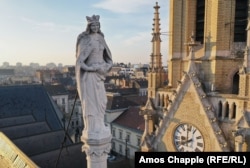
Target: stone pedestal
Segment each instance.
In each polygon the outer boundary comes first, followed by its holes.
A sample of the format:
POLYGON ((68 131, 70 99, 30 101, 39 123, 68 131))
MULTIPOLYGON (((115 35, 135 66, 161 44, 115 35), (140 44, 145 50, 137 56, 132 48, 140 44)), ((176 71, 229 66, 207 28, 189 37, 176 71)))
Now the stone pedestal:
POLYGON ((87 168, 107 168, 107 158, 111 148, 111 134, 109 133, 106 137, 99 139, 89 139, 86 137, 82 136, 82 142, 84 143, 82 147, 82 151, 86 153, 87 164, 87 168))

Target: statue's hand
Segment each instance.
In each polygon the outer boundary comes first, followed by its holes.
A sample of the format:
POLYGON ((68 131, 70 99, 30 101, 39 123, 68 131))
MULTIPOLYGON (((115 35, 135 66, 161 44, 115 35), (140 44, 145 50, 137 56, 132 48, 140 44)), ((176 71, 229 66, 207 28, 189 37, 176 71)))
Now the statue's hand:
POLYGON ((107 70, 105 66, 98 66, 97 68, 97 72, 101 75, 105 76, 107 72, 107 70))
POLYGON ((82 69, 89 72, 93 72, 97 71, 97 68, 95 67, 91 67, 85 66, 83 67, 82 65, 82 69))

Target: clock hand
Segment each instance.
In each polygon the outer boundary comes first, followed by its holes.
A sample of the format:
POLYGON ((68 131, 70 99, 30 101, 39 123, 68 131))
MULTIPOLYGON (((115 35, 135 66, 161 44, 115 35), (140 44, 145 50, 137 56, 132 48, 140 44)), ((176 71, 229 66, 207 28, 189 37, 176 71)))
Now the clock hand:
MULTIPOLYGON (((189 138, 188 137, 188 129, 189 125, 187 125, 186 131, 187 135, 186 138, 186 142, 187 142, 189 138)), ((185 144, 188 146, 188 143, 185 144)))
POLYGON ((192 142, 194 140, 192 138, 188 140, 187 139, 186 143, 192 142))

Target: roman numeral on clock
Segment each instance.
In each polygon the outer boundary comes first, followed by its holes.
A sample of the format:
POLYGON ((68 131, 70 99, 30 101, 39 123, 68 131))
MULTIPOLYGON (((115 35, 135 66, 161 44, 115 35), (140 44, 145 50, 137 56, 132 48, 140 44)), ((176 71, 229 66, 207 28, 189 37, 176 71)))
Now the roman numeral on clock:
POLYGON ((202 137, 201 136, 197 136, 196 139, 202 139, 202 137))
POLYGON ((175 139, 180 140, 180 136, 175 136, 175 139))
POLYGON ((203 147, 203 143, 199 143, 198 141, 197 146, 202 147, 203 147))
POLYGON ((195 152, 201 152, 201 150, 197 148, 195 148, 195 152))
POLYGON ((185 129, 184 125, 181 125, 182 130, 185 131, 185 129))

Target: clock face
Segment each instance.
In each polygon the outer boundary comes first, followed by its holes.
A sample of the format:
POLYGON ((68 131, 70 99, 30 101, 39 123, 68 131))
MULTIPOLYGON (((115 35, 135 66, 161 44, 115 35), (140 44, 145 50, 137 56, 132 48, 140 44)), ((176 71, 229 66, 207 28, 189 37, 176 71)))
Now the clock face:
POLYGON ((176 148, 177 151, 184 152, 200 152, 204 151, 204 140, 202 135, 200 131, 194 126, 190 124, 183 123, 183 124, 178 125, 174 132, 174 144, 176 148))

